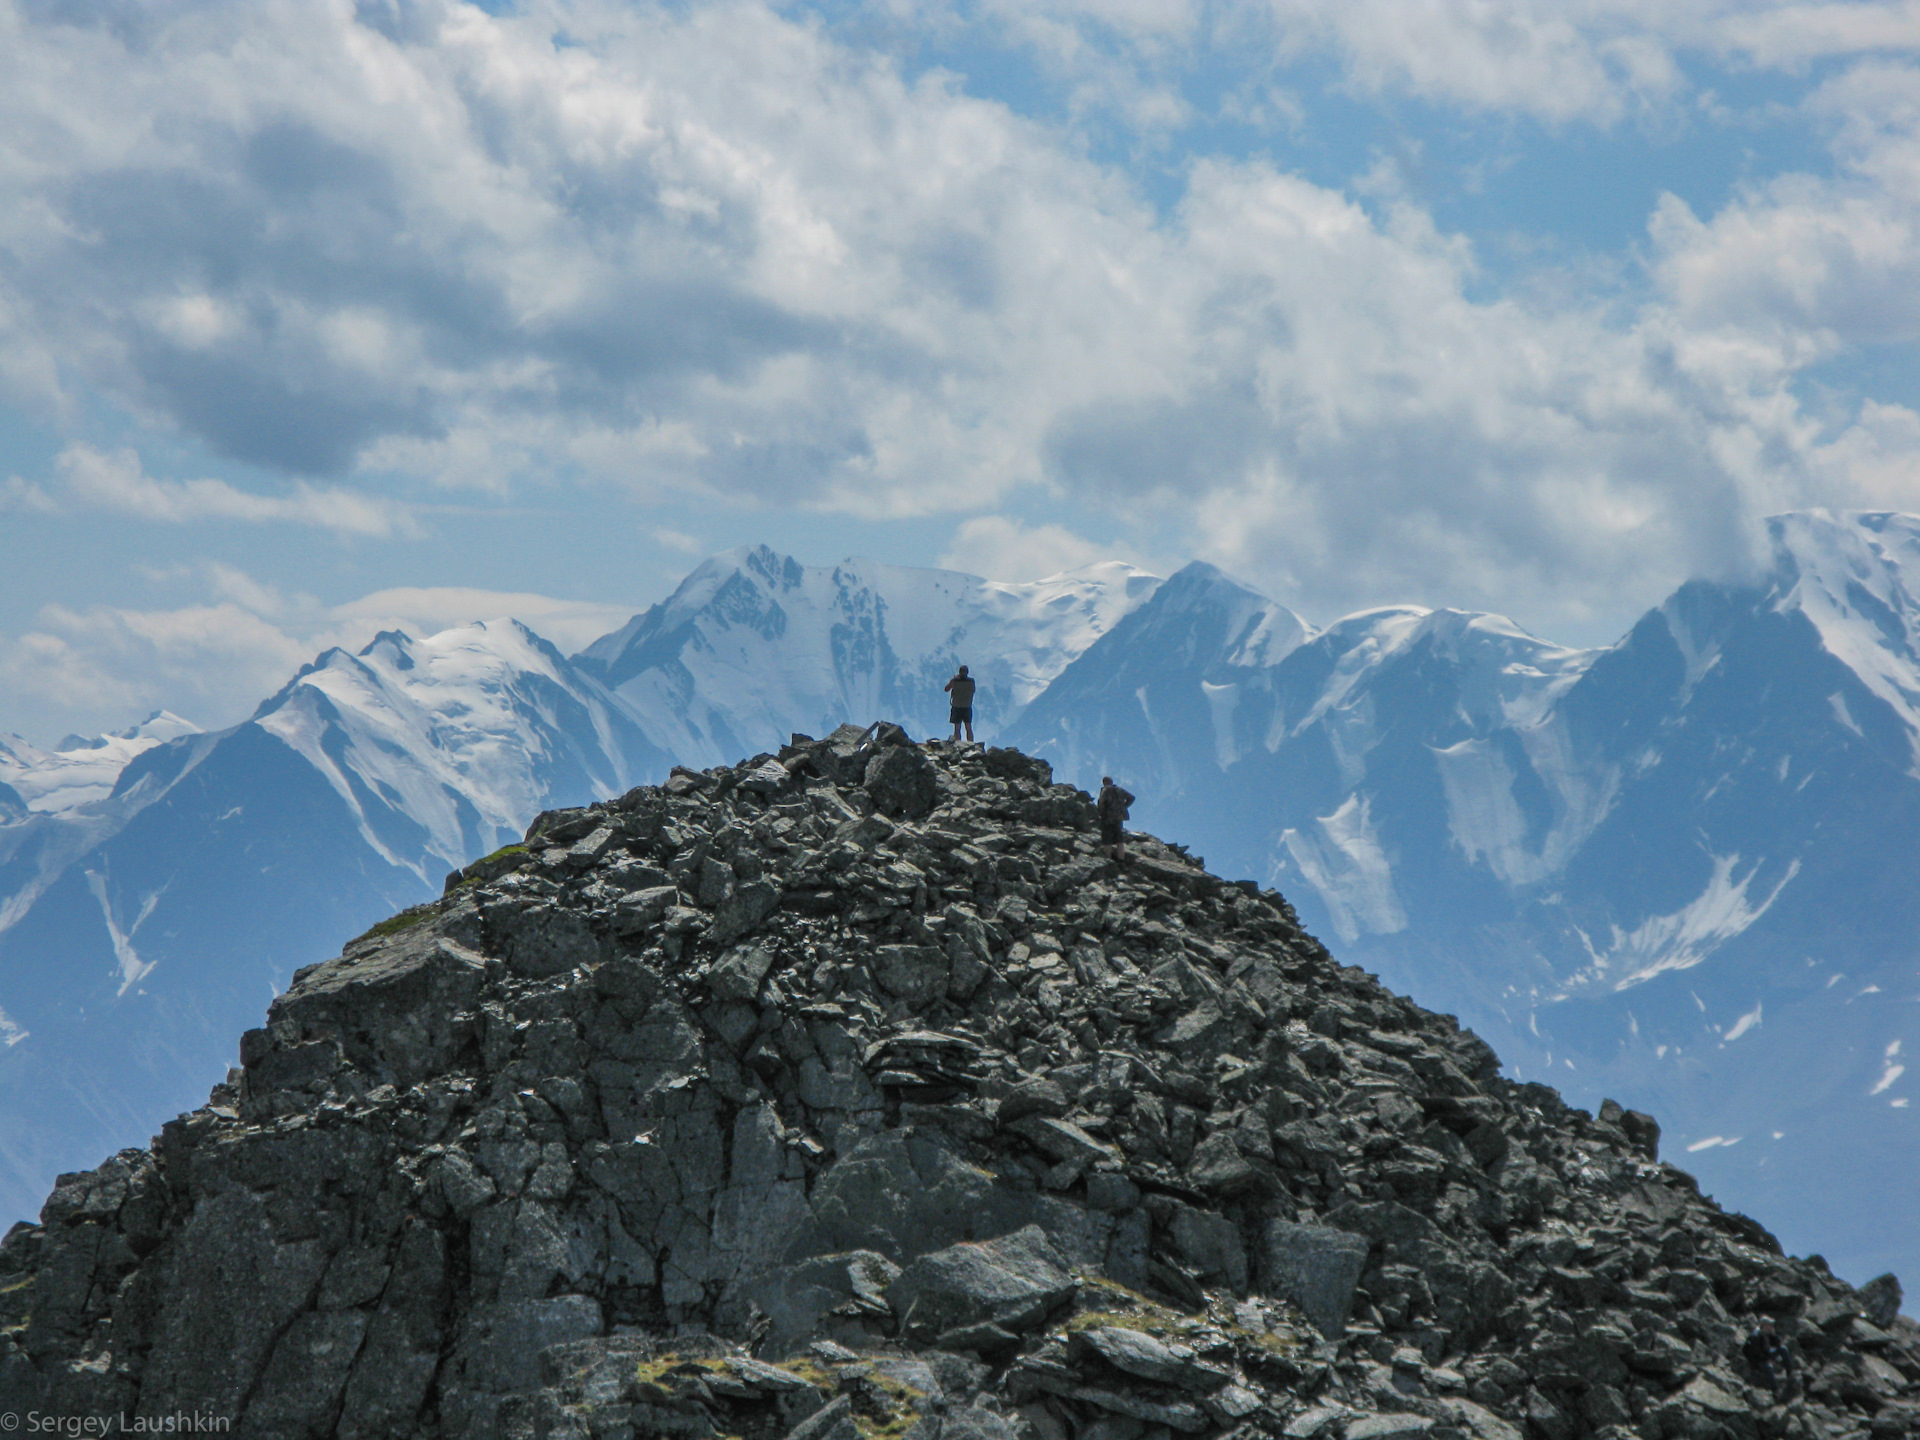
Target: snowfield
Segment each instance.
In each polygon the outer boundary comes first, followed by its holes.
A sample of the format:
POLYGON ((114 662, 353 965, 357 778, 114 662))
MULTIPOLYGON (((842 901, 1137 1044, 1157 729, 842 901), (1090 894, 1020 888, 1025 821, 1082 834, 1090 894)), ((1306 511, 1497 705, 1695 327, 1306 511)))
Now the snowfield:
POLYGON ((1204 563, 1163 579, 1111 562, 1020 585, 859 560, 812 568, 760 546, 707 559, 666 599, 571 657, 516 620, 484 618, 429 637, 384 633, 360 652, 321 654, 243 725, 209 735, 164 712, 125 732, 43 749, 0 740, 0 1198, 24 1214, 59 1171, 87 1165, 202 1100, 270 993, 364 926, 437 892, 447 870, 518 837, 535 813, 664 778, 670 766, 728 763, 850 720, 898 719, 918 736, 946 733, 945 679, 964 661, 977 677, 976 733, 1048 757, 1060 778, 1089 788, 1111 772, 1137 794, 1136 824, 1193 846, 1215 870, 1277 886, 1342 956, 1479 1030, 1521 1079, 1546 1079, 1589 1107, 1606 1094, 1655 1113, 1706 1187, 1852 1275, 1920 1270, 1920 1158, 1905 1051, 1920 982, 1920 896, 1911 861, 1920 824, 1920 516, 1804 511, 1770 521, 1770 565, 1744 582, 1689 582, 1603 650, 1561 648, 1496 615, 1392 605, 1314 625, 1204 563))

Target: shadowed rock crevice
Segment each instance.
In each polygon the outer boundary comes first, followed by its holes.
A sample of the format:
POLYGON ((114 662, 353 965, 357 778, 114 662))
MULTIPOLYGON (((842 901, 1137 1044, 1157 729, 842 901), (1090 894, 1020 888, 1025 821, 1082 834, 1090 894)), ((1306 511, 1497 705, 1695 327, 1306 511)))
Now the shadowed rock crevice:
POLYGON ((926 745, 886 726, 828 737, 533 822, 526 840, 449 878, 445 899, 395 918, 295 978, 208 1104, 92 1172, 64 1177, 41 1215, 0 1244, 0 1409, 60 1414, 210 1412, 257 1436, 799 1436, 806 1440, 1169 1440, 1175 1434, 1292 1437, 1801 1437, 1908 1433, 1920 1345, 1891 1276, 1855 1292, 1657 1160, 1658 1125, 1611 1104, 1588 1116, 1544 1086, 1506 1083, 1480 1040, 1332 960, 1277 894, 1218 880, 1178 847, 1137 836, 1121 866, 1101 854, 1091 800, 1019 752, 926 745), (1797 1389, 1780 1404, 1738 1352, 1760 1315, 1774 1316, 1797 1358, 1797 1389))

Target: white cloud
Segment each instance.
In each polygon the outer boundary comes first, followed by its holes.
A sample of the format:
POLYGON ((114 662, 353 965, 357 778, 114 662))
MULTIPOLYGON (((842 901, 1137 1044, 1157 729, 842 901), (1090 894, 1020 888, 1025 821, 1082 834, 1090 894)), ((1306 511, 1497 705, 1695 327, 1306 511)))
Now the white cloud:
POLYGON ((159 480, 147 475, 137 454, 129 448, 105 453, 80 442, 64 448, 56 463, 67 494, 80 504, 176 525, 209 520, 292 523, 354 534, 386 536, 411 524, 400 506, 348 490, 297 483, 287 496, 264 496, 244 491, 217 479, 159 480))
POLYGON ((1820 58, 1920 51, 1920 3, 1909 0, 1856 0, 1807 4, 1786 0, 1364 0, 1160 0, 1119 5, 1107 0, 1007 0, 979 7, 982 28, 1031 54, 1074 86, 1075 99, 1144 128, 1183 123, 1193 116, 1173 85, 1204 54, 1246 69, 1250 84, 1228 97, 1227 113, 1243 114, 1273 59, 1327 54, 1339 61, 1347 87, 1362 94, 1415 97, 1469 112, 1522 115, 1553 124, 1614 125, 1637 116, 1669 116, 1678 102, 1695 98, 1685 66, 1689 56, 1737 62, 1744 67, 1798 68, 1820 58), (1157 110, 1148 100, 1171 92, 1157 110))
POLYGON ((1832 443, 1822 448, 1816 456, 1832 492, 1851 496, 1861 508, 1920 512, 1920 439, 1920 414, 1908 407, 1867 401, 1861 406, 1857 419, 1832 443))
POLYGON ((712 549, 696 537, 668 527, 655 527, 651 532, 651 538, 664 549, 688 556, 701 556, 712 549))
MULTIPOLYGON (((149 477, 131 453, 69 448, 63 497, 167 522, 273 521, 384 535, 407 513, 356 488, 382 470, 493 493, 588 482, 637 497, 823 508, 873 517, 980 513, 1029 486, 1101 515, 1159 554, 1196 549, 1321 619, 1350 606, 1409 598, 1514 610, 1535 627, 1606 640, 1623 600, 1744 559, 1744 521, 1780 506, 1887 491, 1917 452, 1897 406, 1834 427, 1806 415, 1790 387, 1808 361, 1912 328, 1906 71, 1875 60, 1821 91, 1848 167, 1838 180, 1764 183, 1704 219, 1669 204, 1656 224, 1657 295, 1636 311, 1581 300, 1489 298, 1471 245, 1388 193, 1372 209, 1264 163, 1207 159, 1175 171, 1180 202, 1164 213, 1076 135, 967 95, 951 75, 920 77, 752 2, 676 7, 551 1, 504 19, 443 0, 397 8, 228 0, 58 26, 0 0, 0 372, 46 376, 251 463, 335 479, 260 496, 219 481, 149 477)), ((1140 132, 1184 123, 1170 80, 1198 46, 1256 40, 1281 56, 1336 52, 1354 89, 1412 94, 1473 111, 1609 124, 1673 104, 1687 89, 1676 56, 1898 46, 1902 6, 1852 7, 1888 22, 1870 33, 1808 7, 1613 0, 1276 1, 1215 9, 1180 0, 987 8, 1065 75, 1071 103, 1125 114, 1140 132), (1758 13, 1806 40, 1767 40, 1743 21, 1758 13)), ((1028 569, 1087 552, 1072 536, 984 519, 954 549, 1028 569)))
POLYGON ((1347 62, 1350 83, 1363 90, 1407 93, 1476 110, 1519 111, 1552 122, 1579 120, 1610 124, 1633 112, 1668 102, 1683 86, 1672 45, 1674 23, 1700 7, 1655 5, 1638 0, 1526 0, 1490 6, 1475 0, 1270 0, 1270 14, 1284 32, 1299 32, 1336 48, 1347 62))
POLYGON ((1701 221, 1680 200, 1667 196, 1653 220, 1652 233, 1658 249, 1657 278, 1690 329, 1728 329, 1769 337, 1781 350, 1780 364, 1798 365, 1852 345, 1920 340, 1920 67, 1872 62, 1852 68, 1822 85, 1809 102, 1809 112, 1837 126, 1841 173, 1829 178, 1790 173, 1749 189, 1711 218, 1701 221))
POLYGON ((335 623, 369 629, 400 628, 419 636, 484 618, 514 617, 557 645, 564 653, 573 653, 623 624, 644 606, 566 600, 532 593, 506 592, 464 587, 402 587, 383 590, 333 608, 330 614, 335 623))
POLYGON ((79 610, 57 605, 42 608, 35 628, 17 637, 0 637, 0 687, 10 695, 9 723, 40 728, 50 735, 66 730, 95 731, 128 723, 162 706, 190 716, 231 724, 283 683, 310 653, 271 622, 230 601, 155 611, 103 606, 79 610))
POLYGON ((207 598, 194 603, 162 608, 45 605, 26 634, 0 637, 0 691, 10 698, 6 723, 52 736, 117 728, 156 708, 169 708, 211 728, 236 723, 287 682, 300 666, 331 646, 360 650, 381 630, 401 629, 420 637, 477 620, 512 616, 570 654, 623 623, 639 608, 477 588, 419 587, 385 589, 332 607, 300 594, 290 595, 232 565, 213 562, 152 572, 151 579, 162 585, 196 584, 207 598))
POLYGON ((1135 559, 1128 550, 1088 540, 1059 525, 1047 524, 1029 527, 1001 515, 975 517, 960 524, 938 565, 1006 582, 1038 580, 1102 560, 1135 559))
POLYGON ((1857 0, 1840 0, 1836 3, 1794 3, 1732 7, 1718 26, 1721 44, 1729 51, 1743 54, 1756 64, 1768 66, 1802 65, 1819 58, 1889 51, 1920 52, 1920 4, 1913 0, 1894 0, 1890 3, 1861 3, 1857 0))
POLYGON ((57 512, 57 506, 40 486, 15 475, 0 481, 0 513, 50 514, 57 512))

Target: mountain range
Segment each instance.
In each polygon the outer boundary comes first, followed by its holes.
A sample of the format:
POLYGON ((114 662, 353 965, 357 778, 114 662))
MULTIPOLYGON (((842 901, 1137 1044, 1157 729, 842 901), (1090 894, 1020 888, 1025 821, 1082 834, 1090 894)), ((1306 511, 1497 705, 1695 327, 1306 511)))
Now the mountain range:
POLYGON ((1110 772, 1136 793, 1135 820, 1206 855, 1211 869, 1278 887, 1345 957, 1478 1030, 1522 1079, 1545 1079, 1587 1106, 1608 1095, 1662 1117, 1669 1151, 1713 1192, 1855 1277, 1914 1268, 1920 1164, 1902 1052, 1920 980, 1911 846, 1920 822, 1920 518, 1802 511, 1770 521, 1771 564, 1743 581, 1689 581, 1610 648, 1574 651, 1533 637, 1499 616, 1397 605, 1316 626, 1206 564, 1162 580, 1113 562, 1024 585, 859 561, 810 568, 762 546, 713 557, 662 602, 570 658, 517 622, 489 620, 428 637, 383 633, 358 654, 323 653, 241 725, 205 734, 165 712, 126 732, 43 750, 0 739, 0 1203, 17 1216, 36 1206, 56 1173, 133 1143, 203 1098, 263 1001, 374 920, 439 892, 444 873, 518 837, 537 812, 777 748, 792 735, 897 718, 922 735, 945 731, 941 684, 958 661, 973 666, 980 736, 1047 757, 1061 778, 1088 787, 1110 772))

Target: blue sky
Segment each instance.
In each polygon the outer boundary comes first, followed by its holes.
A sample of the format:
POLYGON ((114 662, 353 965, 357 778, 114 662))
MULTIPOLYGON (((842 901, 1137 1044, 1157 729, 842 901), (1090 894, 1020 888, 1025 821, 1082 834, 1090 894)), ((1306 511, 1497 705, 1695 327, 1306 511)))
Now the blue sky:
POLYGON ((571 648, 660 596, 705 552, 763 540, 818 563, 855 553, 1023 579, 1114 554, 1157 568, 1207 558, 1321 623, 1364 605, 1410 602, 1498 610, 1568 643, 1607 643, 1680 580, 1752 567, 1762 515, 1793 507, 1920 509, 1920 4, 1615 0, 1030 0, 1026 3, 513 4, 0 0, 0 727, 39 740, 130 723, 163 704, 204 725, 232 723, 321 646, 511 611, 571 648))

